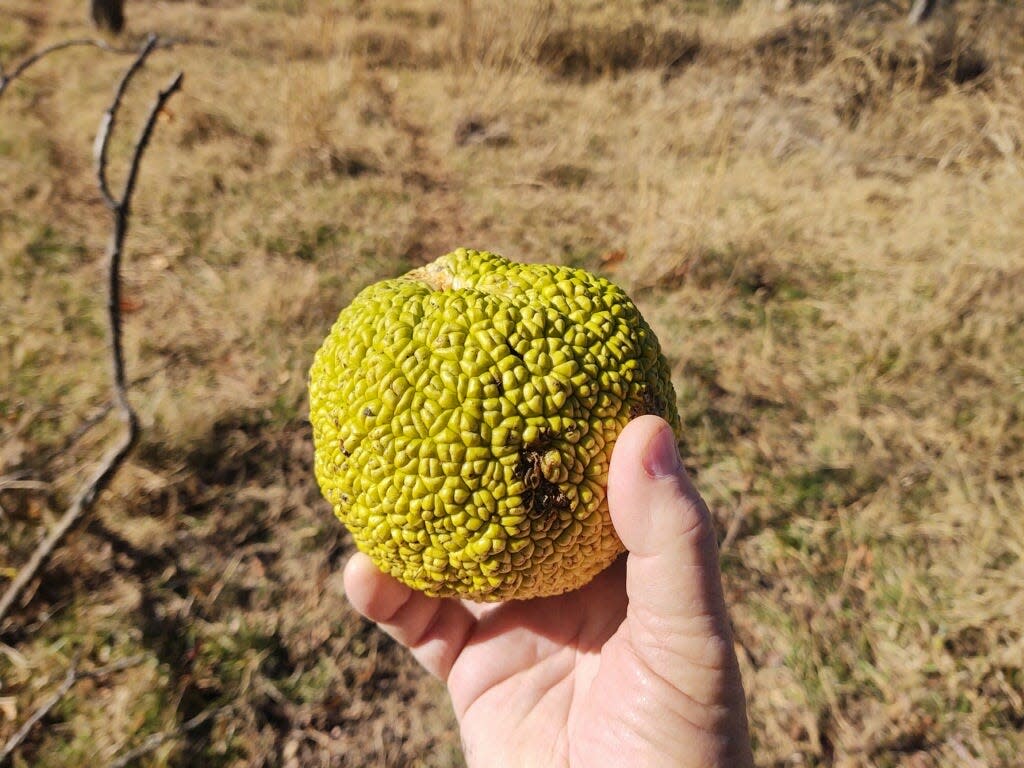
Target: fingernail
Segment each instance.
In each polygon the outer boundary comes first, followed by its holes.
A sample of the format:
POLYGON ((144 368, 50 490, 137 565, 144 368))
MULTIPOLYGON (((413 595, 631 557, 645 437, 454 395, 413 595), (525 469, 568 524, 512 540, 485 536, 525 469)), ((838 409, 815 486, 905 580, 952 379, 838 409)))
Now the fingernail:
POLYGON ((678 475, 681 465, 675 436, 671 428, 666 425, 661 428, 650 440, 646 447, 643 459, 644 468, 648 475, 657 478, 678 475))

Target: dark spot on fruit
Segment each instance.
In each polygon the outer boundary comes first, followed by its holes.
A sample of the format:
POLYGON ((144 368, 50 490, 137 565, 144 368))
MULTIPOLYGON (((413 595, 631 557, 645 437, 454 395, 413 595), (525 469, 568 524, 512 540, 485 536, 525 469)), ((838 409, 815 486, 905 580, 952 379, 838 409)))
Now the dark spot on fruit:
POLYGON ((374 411, 370 407, 366 406, 362 411, 362 415, 367 418, 372 417, 375 415, 374 411))
POLYGON ((662 415, 665 409, 663 400, 648 387, 643 387, 641 391, 641 398, 640 402, 634 402, 630 408, 630 418, 634 419, 642 415, 662 415))
POLYGON ((551 482, 545 478, 542 469, 542 460, 545 449, 549 442, 547 434, 526 447, 520 453, 515 473, 523 482, 525 487, 522 496, 527 516, 535 522, 542 521, 549 523, 557 519, 559 512, 570 507, 570 500, 557 484, 551 482))

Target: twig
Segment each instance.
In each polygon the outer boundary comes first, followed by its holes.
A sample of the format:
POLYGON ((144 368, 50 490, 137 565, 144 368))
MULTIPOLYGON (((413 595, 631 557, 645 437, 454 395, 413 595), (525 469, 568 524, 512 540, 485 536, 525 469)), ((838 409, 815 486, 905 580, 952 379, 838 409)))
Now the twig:
POLYGON ((0 763, 4 762, 21 743, 33 728, 67 693, 77 680, 77 665, 80 657, 76 654, 61 684, 51 696, 41 704, 25 722, 8 740, 0 754, 0 763))
POLYGON ((106 51, 121 54, 136 53, 135 49, 115 47, 100 39, 71 39, 47 47, 31 55, 21 62, 7 75, 0 66, 0 96, 4 93, 9 83, 25 72, 30 67, 43 58, 54 52, 73 47, 90 46, 106 51))
POLYGON ((108 675, 117 673, 131 668, 137 666, 150 657, 146 654, 136 654, 136 655, 124 658, 101 667, 91 670, 80 671, 78 674, 78 679, 93 678, 100 678, 108 675))
POLYGON ((139 664, 148 657, 141 654, 123 659, 100 668, 82 672, 77 669, 81 654, 76 654, 61 684, 49 698, 45 700, 8 740, 0 754, 1 765, 24 740, 38 722, 44 717, 63 699, 78 680, 88 678, 97 678, 123 671, 139 664))
MULTIPOLYGON (((50 464, 58 457, 64 457, 75 448, 76 444, 90 431, 104 420, 115 407, 115 403, 109 399, 97 405, 92 413, 86 417, 64 438, 63 442, 51 449, 36 461, 38 465, 43 466, 50 464)), ((128 384, 129 389, 148 382, 167 367, 165 363, 146 374, 133 377, 128 384)))
POLYGON ((155 47, 157 38, 150 35, 116 88, 113 102, 102 118, 95 145, 98 183, 102 196, 113 214, 114 226, 107 250, 108 268, 108 313, 113 380, 114 399, 126 428, 123 434, 82 489, 77 494, 57 524, 41 542, 0 599, 0 623, 4 619, 14 602, 47 561, 55 548, 107 484, 134 445, 138 434, 138 418, 128 399, 123 357, 120 272, 124 240, 127 232, 131 202, 142 157, 147 147, 158 116, 168 100, 181 86, 183 75, 180 71, 157 96, 135 144, 128 172, 120 198, 115 199, 110 191, 106 176, 107 148, 118 109, 129 82, 155 47))
POLYGON ((110 451, 84 488, 77 494, 68 509, 50 532, 39 544, 28 561, 8 587, 0 601, 0 622, 5 617, 11 606, 23 590, 52 554, 55 547, 64 537, 95 498, 96 493, 104 487, 135 441, 135 429, 130 427, 115 447, 110 451))
MULTIPOLYGON (((112 102, 103 115, 94 145, 94 156, 100 192, 109 208, 115 211, 126 202, 125 197, 120 201, 115 200, 110 191, 106 175, 108 145, 123 97, 131 80, 144 63, 155 46, 157 39, 155 35, 150 34, 134 60, 125 72, 118 84, 112 102)), ((136 146, 136 158, 140 155, 136 146)), ((118 236, 116 227, 114 237, 118 236)))
POLYGON ((108 768, 124 768, 140 757, 153 751, 168 741, 178 738, 185 733, 199 727, 209 720, 231 709, 232 705, 225 705, 215 709, 209 709, 202 712, 183 723, 179 727, 169 731, 163 731, 150 735, 137 746, 131 749, 109 764, 108 768))
POLYGON ((0 491, 9 490, 25 490, 46 491, 50 489, 50 484, 42 481, 16 479, 6 476, 0 477, 0 491))
POLYGON ((51 454, 47 456, 43 463, 47 463, 58 455, 66 455, 74 446, 80 440, 94 427, 104 420, 114 407, 114 402, 108 401, 98 406, 94 412, 83 420, 67 437, 61 445, 51 454))

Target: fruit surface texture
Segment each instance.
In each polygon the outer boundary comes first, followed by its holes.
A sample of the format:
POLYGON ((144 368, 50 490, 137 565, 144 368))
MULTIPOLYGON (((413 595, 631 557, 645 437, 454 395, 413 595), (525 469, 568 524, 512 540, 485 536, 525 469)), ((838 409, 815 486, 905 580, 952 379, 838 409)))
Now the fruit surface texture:
POLYGON ((580 588, 615 560, 623 550, 609 516, 605 490, 612 447, 624 426, 637 415, 658 414, 680 431, 669 368, 653 332, 624 291, 604 278, 571 267, 513 262, 493 253, 460 249, 408 274, 365 287, 341 313, 314 359, 309 380, 316 474, 321 490, 358 545, 385 572, 426 594, 489 601, 549 596, 580 588))

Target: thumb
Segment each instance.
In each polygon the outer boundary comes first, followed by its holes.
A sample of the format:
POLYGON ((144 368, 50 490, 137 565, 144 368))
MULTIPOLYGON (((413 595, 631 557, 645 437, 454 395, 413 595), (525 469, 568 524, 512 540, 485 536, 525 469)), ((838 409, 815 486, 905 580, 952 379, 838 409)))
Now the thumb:
POLYGON ((718 561, 718 551, 710 511, 692 484, 680 460, 673 431, 667 422, 656 416, 642 416, 627 425, 615 444, 609 471, 608 497, 612 522, 628 553, 626 585, 629 604, 627 619, 636 651, 656 668, 665 667, 665 653, 684 658, 699 668, 723 670, 735 662, 718 561))

